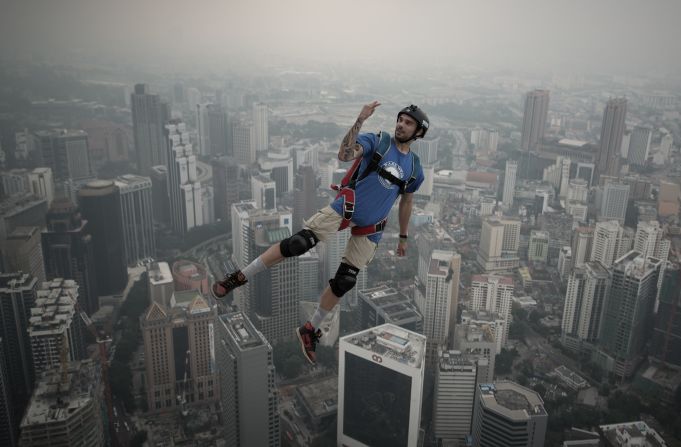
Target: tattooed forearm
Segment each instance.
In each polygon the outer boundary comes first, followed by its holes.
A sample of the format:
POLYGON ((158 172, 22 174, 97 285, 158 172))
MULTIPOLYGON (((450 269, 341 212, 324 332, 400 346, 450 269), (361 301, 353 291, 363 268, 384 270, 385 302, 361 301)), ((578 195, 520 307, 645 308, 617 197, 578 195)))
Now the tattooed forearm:
POLYGON ((343 161, 348 161, 357 157, 359 152, 361 152, 361 145, 356 143, 356 139, 362 126, 363 122, 362 120, 358 118, 355 123, 342 140, 338 154, 338 158, 343 161))

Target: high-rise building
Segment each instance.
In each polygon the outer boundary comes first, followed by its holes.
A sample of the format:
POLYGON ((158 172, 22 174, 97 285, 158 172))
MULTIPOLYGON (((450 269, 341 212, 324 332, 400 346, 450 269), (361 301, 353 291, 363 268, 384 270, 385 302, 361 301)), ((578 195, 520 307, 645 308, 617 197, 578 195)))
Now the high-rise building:
POLYGON ((20 422, 29 400, 33 389, 34 381, 33 365, 28 330, 30 311, 35 301, 37 285, 37 280, 26 273, 11 273, 9 274, 0 274, 0 336, 4 356, 2 360, 6 365, 8 387, 13 411, 12 417, 16 425, 20 422))
POLYGON ((81 360, 86 358, 86 348, 84 340, 85 330, 83 322, 76 307, 78 295, 78 285, 75 281, 58 278, 44 283, 37 291, 37 298, 31 310, 28 329, 31 346, 35 376, 38 377, 44 372, 60 366, 60 359, 61 349, 67 348, 69 361, 81 360))
POLYGON ((178 234, 183 235, 192 228, 203 225, 203 212, 202 187, 197 177, 196 158, 185 123, 178 120, 174 120, 166 124, 164 132, 167 153, 169 206, 171 227, 178 234))
POLYGON ((255 163, 256 159, 256 146, 254 133, 255 131, 253 126, 242 122, 234 121, 231 126, 232 132, 232 137, 233 155, 239 164, 248 165, 255 163))
POLYGON ((419 333, 423 333, 423 317, 414 306, 408 297, 393 288, 385 285, 359 291, 359 310, 360 328, 367 329, 388 323, 419 333))
POLYGON ((321 263, 320 257, 317 250, 313 248, 313 249, 298 257, 299 273, 299 281, 301 293, 300 297, 301 301, 306 301, 317 302, 321 293, 320 275, 321 263))
POLYGON ((597 222, 594 230, 591 250, 590 261, 597 261, 607 268, 611 266, 615 260, 627 253, 632 248, 633 236, 628 229, 624 228, 616 221, 597 222))
POLYGON ((18 226, 7 237, 4 263, 5 271, 12 272, 17 272, 22 271, 28 273, 37 278, 40 283, 46 279, 44 261, 41 243, 41 235, 40 228, 36 226, 18 226))
POLYGON ((460 256, 452 251, 434 250, 431 255, 428 271, 419 276, 415 289, 415 302, 423 317, 423 333, 427 338, 426 360, 429 366, 436 366, 438 348, 446 345, 450 338, 456 321, 451 319, 456 314, 451 308, 458 309, 458 282, 453 281, 454 277, 458 280, 460 265, 460 256), (454 268, 458 271, 455 276, 454 268))
POLYGON ((548 416, 539 394, 510 381, 498 381, 492 384, 479 384, 476 394, 475 412, 473 419, 473 447, 515 446, 522 447, 543 447, 547 430, 548 416))
POLYGON ((630 164, 641 166, 645 165, 647 161, 649 153, 652 134, 652 130, 648 128, 640 126, 636 126, 631 133, 628 153, 627 158, 630 164))
POLYGON ((680 210, 681 192, 681 186, 678 182, 661 180, 660 179, 658 199, 658 213, 660 217, 666 217, 678 215, 680 210))
POLYGON ((480 128, 476 128, 471 130, 471 134, 470 143, 474 145, 476 149, 494 153, 497 149, 499 138, 499 134, 498 130, 494 129, 480 128))
POLYGON ((557 269, 562 282, 566 281, 567 277, 572 271, 572 250, 570 246, 565 246, 561 248, 559 253, 557 269))
POLYGON ((599 338, 605 302, 608 296, 610 285, 610 275, 607 269, 598 262, 588 262, 579 267, 576 267, 572 274, 568 277, 562 323, 562 341, 565 346, 576 351, 580 350, 583 343, 595 344, 599 338))
POLYGON ((572 249, 573 267, 579 267, 591 259, 592 244, 593 240, 594 228, 590 227, 579 227, 574 230, 572 241, 572 249))
POLYGON ((470 299, 470 310, 475 311, 485 311, 489 313, 495 313, 505 320, 505 324, 504 331, 501 338, 501 341, 497 340, 499 346, 504 347, 508 338, 508 331, 510 326, 512 301, 514 290, 514 286, 512 278, 508 277, 491 275, 474 275, 471 280, 470 299))
POLYGON ((276 188, 276 193, 278 197, 288 192, 293 190, 294 186, 294 164, 293 159, 288 152, 270 152, 258 158, 258 164, 261 174, 265 175, 275 182, 276 188))
POLYGON ((516 180, 517 170, 518 166, 517 161, 513 160, 507 160, 506 162, 504 182, 502 197, 502 202, 505 207, 510 208, 513 204, 516 180))
POLYGON ((474 359, 476 363, 476 383, 489 383, 493 382, 496 355, 498 351, 495 336, 495 332, 496 328, 486 322, 481 321, 475 322, 469 320, 457 326, 457 335, 454 341, 454 349, 466 355, 470 359, 474 359))
POLYGON ((19 424, 15 422, 16 419, 13 413, 13 408, 11 398, 11 392, 8 373, 4 351, 2 338, 0 336, 0 444, 7 447, 16 447, 18 444, 18 428, 19 424))
POLYGON ((149 411, 153 413, 180 408, 184 412, 187 405, 213 402, 218 400, 220 395, 216 366, 214 330, 217 316, 217 309, 211 305, 196 291, 186 307, 180 306, 167 308, 153 301, 140 321, 144 341, 146 390, 149 411))
POLYGON ((599 217, 600 220, 617 220, 622 224, 624 223, 629 199, 629 190, 630 188, 628 184, 611 182, 613 183, 608 183, 604 186, 599 217))
POLYGON ((294 199, 293 224, 293 231, 296 232, 302 229, 304 220, 312 216, 317 208, 317 189, 319 185, 319 181, 313 168, 310 164, 302 164, 298 169, 294 184, 294 199))
MULTIPOLYGON (((432 166, 438 163, 438 153, 439 137, 434 139, 419 139, 415 141, 412 149, 419 157, 420 161, 423 166, 432 166)), ((498 134, 497 139, 498 141, 498 134)))
POLYGON ((468 356, 458 351, 440 351, 438 361, 438 366, 435 377, 433 413, 433 431, 436 439, 446 441, 464 440, 471 432, 471 422, 475 400, 477 369, 475 359, 469 359, 468 356))
POLYGON ((520 220, 508 219, 488 218, 483 221, 480 239, 480 244, 477 255, 477 263, 486 271, 508 270, 518 267, 519 263, 518 252, 520 237, 520 220))
POLYGON ((667 261, 670 248, 670 240, 663 237, 664 231, 657 220, 645 222, 638 222, 633 249, 645 257, 653 257, 665 262, 667 261))
POLYGON ((161 165, 166 165, 168 160, 164 135, 164 126, 170 118, 170 109, 167 103, 163 102, 159 95, 150 93, 147 84, 136 84, 131 97, 134 143, 137 156, 137 164, 138 170, 142 175, 146 175, 152 166, 161 165))
POLYGON ((240 312, 219 315, 217 322, 216 356, 218 371, 218 378, 221 390, 220 402, 221 420, 225 430, 225 440, 228 445, 237 447, 258 446, 276 447, 280 445, 280 436, 278 402, 278 390, 275 384, 275 371, 271 344, 253 325, 246 315, 240 312))
POLYGON ((604 175, 618 177, 620 169, 620 153, 622 141, 622 137, 625 130, 625 123, 627 108, 627 98, 612 98, 607 103, 604 112, 601 130, 600 144, 596 164, 598 177, 604 175))
POLYGON ((220 104, 206 103, 204 104, 198 104, 196 108, 196 116, 198 144, 198 153, 204 156, 214 155, 215 156, 222 156, 227 155, 228 145, 228 129, 227 114, 220 104))
POLYGON ((416 447, 418 442, 425 369, 425 359, 426 337, 390 324, 386 324, 342 337, 339 346, 339 379, 337 430, 337 444, 350 446, 371 445, 402 447, 416 447))
POLYGON ((95 248, 92 237, 89 232, 90 225, 87 220, 82 218, 80 212, 69 199, 59 199, 54 201, 46 217, 47 227, 42 234, 42 251, 45 264, 45 274, 48 279, 59 278, 66 278, 75 280, 79 287, 78 299, 80 307, 88 314, 94 313, 98 308, 98 292, 95 259, 95 248))
POLYGON ((51 447, 84 446, 103 447, 105 443, 105 431, 102 419, 102 404, 100 398, 100 386, 101 380, 98 366, 90 360, 69 363, 65 382, 63 381, 61 368, 51 369, 39 379, 27 410, 21 421, 21 434, 20 445, 30 447, 51 447))
POLYGON ((658 277, 662 261, 655 258, 642 256, 635 251, 631 251, 616 261, 612 268, 612 283, 604 310, 600 336, 600 348, 596 355, 597 363, 606 371, 624 378, 630 377, 643 358, 644 350, 650 330, 657 291, 658 277))
POLYGON ((239 192, 241 188, 239 180, 239 167, 234 158, 228 157, 222 157, 214 160, 211 164, 213 171, 214 203, 215 215, 216 220, 221 220, 230 226, 231 218, 231 205, 239 202, 239 192))
POLYGON ((88 149, 88 134, 81 130, 49 130, 36 132, 40 147, 43 165, 51 169, 55 180, 79 180, 91 178, 92 174, 88 149))
POLYGON ((155 302, 165 307, 171 307, 171 299, 175 289, 174 280, 169 266, 167 262, 155 262, 148 265, 149 294, 150 302, 155 302))
POLYGON ((536 151, 542 143, 544 138, 547 117, 548 113, 550 92, 547 90, 541 90, 537 89, 527 93, 525 98, 523 122, 521 134, 521 150, 528 151, 536 151))
POLYGON ((665 269, 661 289, 659 295, 659 303, 654 323, 652 339, 650 345, 651 350, 650 354, 660 361, 681 367, 681 274, 678 266, 670 265, 665 269))
POLYGON ((116 178, 115 184, 120 189, 121 205, 121 212, 126 261, 128 265, 133 265, 140 260, 155 256, 155 242, 153 222, 152 193, 152 182, 150 178, 127 174, 116 178))
POLYGON ((545 263, 548 261, 549 239, 549 234, 544 231, 532 230, 530 236, 528 252, 528 261, 533 262, 540 262, 545 263))
POLYGON ((28 173, 28 179, 30 192, 35 195, 43 198, 47 200, 47 206, 50 207, 54 199, 55 191, 55 185, 53 177, 52 169, 48 167, 39 167, 28 173))
POLYGON ((258 152, 266 152, 269 147, 268 109, 267 104, 259 103, 254 103, 252 109, 254 128, 254 134, 253 132, 255 151, 258 152))
POLYGON ((258 208, 266 210, 272 210, 276 209, 276 199, 277 193, 276 184, 270 177, 263 175, 254 175, 251 179, 251 184, 252 198, 255 202, 258 208))
MULTIPOLYGON (((92 241, 96 268, 97 288, 100 295, 109 295, 118 293, 124 289, 127 284, 127 274, 123 236, 120 190, 111 180, 96 180, 88 184, 78 192, 80 208, 83 214, 83 218, 87 220, 88 230, 92 237, 92 241)), ((86 310, 91 314, 98 309, 97 303, 91 302, 96 307, 86 310)))
POLYGON ((168 225, 170 221, 169 201, 168 184, 167 175, 168 177, 168 168, 164 164, 150 167, 149 174, 152 184, 152 197, 153 217, 155 222, 162 223, 168 225))

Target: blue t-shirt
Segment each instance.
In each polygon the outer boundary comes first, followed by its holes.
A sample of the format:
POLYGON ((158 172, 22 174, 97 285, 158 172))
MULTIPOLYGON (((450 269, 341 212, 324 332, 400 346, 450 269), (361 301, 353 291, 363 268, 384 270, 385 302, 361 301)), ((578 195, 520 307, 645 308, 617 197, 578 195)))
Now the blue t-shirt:
MULTIPOLYGON (((399 195, 399 187, 382 178, 374 171, 356 185, 355 192, 355 206, 352 219, 353 223, 360 227, 376 224, 386 218, 399 195)), ((414 154, 410 151, 407 155, 400 152, 392 139, 391 144, 378 165, 403 181, 408 181, 417 165, 413 161, 414 154)), ((357 141, 364 149, 361 163, 359 167, 359 176, 363 173, 370 161, 374 152, 378 145, 378 134, 364 133, 357 136, 357 141)), ((425 178, 421 169, 414 182, 406 189, 406 193, 412 193, 418 190, 425 178)), ((331 206, 337 213, 342 214, 343 197, 341 197, 332 202, 331 206)), ((382 233, 369 235, 369 239, 376 243, 380 240, 382 233)))

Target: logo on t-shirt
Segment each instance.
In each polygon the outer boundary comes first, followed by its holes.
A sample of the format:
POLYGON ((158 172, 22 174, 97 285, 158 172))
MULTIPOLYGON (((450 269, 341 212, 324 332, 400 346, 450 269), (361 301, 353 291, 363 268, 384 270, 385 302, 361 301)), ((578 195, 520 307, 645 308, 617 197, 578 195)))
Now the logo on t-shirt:
MULTIPOLYGON (((402 179, 404 174, 402 167, 394 161, 386 161, 381 167, 385 170, 389 172, 397 178, 402 179)), ((378 176, 380 183, 387 189, 391 189, 392 187, 396 187, 398 186, 393 184, 385 178, 378 176)))

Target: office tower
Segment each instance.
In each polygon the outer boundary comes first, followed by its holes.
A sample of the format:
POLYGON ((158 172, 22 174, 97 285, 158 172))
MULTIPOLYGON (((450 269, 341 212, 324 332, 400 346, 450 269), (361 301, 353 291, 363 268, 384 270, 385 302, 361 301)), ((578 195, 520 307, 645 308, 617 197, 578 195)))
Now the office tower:
POLYGON ((45 273, 47 278, 66 278, 75 280, 79 287, 78 300, 81 307, 88 314, 94 313, 98 308, 98 292, 95 259, 95 248, 91 234, 89 222, 81 217, 80 211, 69 199, 56 199, 46 216, 47 227, 42 234, 42 250, 45 266, 45 273))
POLYGON ((674 216, 679 215, 681 194, 681 186, 678 182, 670 181, 660 180, 658 198, 658 213, 660 217, 665 217, 674 216))
POLYGON ((293 172, 294 162, 288 151, 284 152, 271 152, 266 155, 261 155, 258 159, 258 165, 261 173, 275 182, 277 196, 279 197, 288 192, 293 190, 294 186, 294 177, 293 172))
POLYGON ((521 150, 526 151, 534 151, 538 150, 544 138, 547 117, 549 105, 549 98, 550 92, 547 90, 536 90, 528 92, 525 97, 524 112, 521 136, 521 150))
POLYGON ((133 265, 140 260, 155 256, 155 242, 153 222, 152 193, 152 182, 150 178, 129 174, 117 177, 115 184, 120 189, 121 207, 121 212, 126 261, 127 265, 133 265))
POLYGON ((629 197, 629 185, 622 183, 609 183, 604 186, 599 217, 600 220, 617 220, 623 225, 626 214, 629 197))
POLYGON ((562 158, 560 167, 561 171, 561 178, 559 186, 559 197, 564 198, 568 195, 570 175, 571 161, 569 158, 562 158))
POLYGON ((320 257, 316 249, 313 249, 298 257, 299 270, 298 277, 301 292, 300 299, 303 301, 308 301, 317 302, 321 293, 320 274, 321 262, 320 257))
POLYGON ((38 289, 35 302, 31 309, 28 330, 33 360, 33 367, 36 378, 44 372, 59 367, 61 363, 60 357, 62 348, 67 350, 69 362, 86 358, 85 331, 84 323, 81 319, 80 310, 75 307, 78 297, 78 284, 73 280, 58 278, 42 284, 38 289))
POLYGON ((248 240, 250 220, 249 217, 250 213, 257 209, 256 205, 254 201, 241 201, 232 205, 231 210, 232 246, 232 255, 237 268, 242 268, 248 265, 252 256, 249 253, 250 245, 248 240))
POLYGON ((498 351, 495 336, 496 328, 486 322, 480 321, 475 323, 470 319, 457 326, 456 330, 457 334, 453 345, 454 349, 466 355, 469 359, 473 359, 476 364, 476 383, 491 383, 494 377, 495 359, 498 351))
POLYGON ((337 444, 342 445, 382 445, 416 447, 419 435, 425 366, 426 337, 390 324, 386 324, 342 337, 339 346, 339 379, 337 433, 337 444))
POLYGON ((656 165, 663 165, 669 162, 669 159, 672 148, 673 142, 673 137, 670 133, 665 133, 662 137, 657 153, 654 154, 653 159, 653 163, 656 165))
POLYGON ((211 164, 213 171, 214 202, 215 216, 216 220, 223 220, 229 227, 231 220, 231 205, 239 202, 239 192, 241 188, 239 180, 239 167, 233 157, 222 157, 213 160, 211 164))
POLYGON ((658 277, 661 263, 658 259, 650 257, 646 258, 634 251, 630 252, 616 261, 612 268, 612 282, 602 319, 600 338, 600 350, 596 353, 598 363, 605 371, 613 373, 622 378, 630 377, 642 359, 650 330, 657 291, 658 277))
POLYGON ((519 248, 520 236, 521 223, 519 220, 511 219, 499 219, 500 223, 504 226, 502 245, 501 249, 503 254, 508 254, 516 255, 519 248))
POLYGON ((161 165, 153 166, 149 169, 149 174, 152 184, 152 196, 153 218, 155 222, 167 225, 169 224, 170 220, 168 184, 167 176, 168 170, 167 166, 161 165))
POLYGON ((31 193, 39 197, 46 199, 48 208, 51 206, 55 193, 55 185, 53 177, 52 169, 48 167, 39 167, 28 173, 29 188, 31 193))
POLYGON ((511 309, 514 290, 514 286, 512 278, 508 277, 491 275, 474 275, 471 280, 470 299, 470 310, 475 311, 484 311, 498 314, 505 322, 504 332, 498 345, 503 348, 507 342, 509 329, 511 318, 511 309))
POLYGON ((586 181, 589 187, 593 186, 594 182, 594 177, 596 170, 596 166, 594 163, 586 162, 577 162, 577 170, 574 178, 579 178, 586 181))
POLYGON ((210 154, 211 145, 209 132, 208 111, 207 109, 210 104, 204 103, 196 104, 195 115, 197 135, 197 153, 205 157, 210 154))
POLYGON ((580 178, 576 178, 569 180, 567 200, 572 201, 585 203, 588 202, 588 183, 586 180, 580 178))
POLYGON ((216 358, 218 370, 218 378, 221 390, 220 405, 221 421, 225 430, 225 440, 227 445, 238 447, 257 446, 276 447, 280 445, 280 435, 278 401, 278 390, 275 384, 275 371, 271 346, 267 339, 256 329, 246 315, 240 312, 219 315, 217 322, 216 358))
POLYGON ((579 267, 591 260, 591 254, 594 231, 594 227, 577 227, 574 231, 572 238, 572 247, 573 267, 579 267))
POLYGON ((486 271, 506 270, 518 267, 519 263, 518 252, 520 237, 520 220, 508 219, 488 218, 483 221, 480 239, 480 244, 477 255, 477 263, 486 271))
POLYGON ((415 141, 412 150, 414 150, 415 154, 419 156, 420 161, 423 166, 432 166, 438 163, 438 153, 439 137, 434 139, 419 139, 415 141))
POLYGON ((557 268, 561 281, 565 281, 567 277, 571 272, 572 268, 572 250, 570 246, 565 246, 561 248, 559 254, 557 268))
POLYGON ((615 98, 609 100, 606 105, 604 112, 601 130, 600 145, 597 156, 596 164, 598 177, 604 175, 618 177, 620 168, 619 160, 623 134, 625 129, 625 123, 627 108, 627 98, 615 98))
POLYGON ((1 189, 0 194, 5 197, 8 197, 20 195, 24 195, 29 192, 28 173, 25 169, 11 169, 13 170, 0 172, 1 189))
POLYGON ((186 405, 212 402, 218 400, 220 392, 215 365, 215 349, 214 330, 217 314, 216 308, 210 304, 196 291, 186 307, 180 306, 168 308, 153 301, 141 319, 141 327, 144 343, 146 388, 149 411, 155 413, 168 410, 179 409, 186 412, 186 405))
POLYGON ((21 432, 20 445, 29 447, 84 446, 103 447, 105 443, 105 429, 102 419, 102 405, 100 397, 100 377, 99 366, 88 360, 80 362, 71 362, 66 373, 66 382, 62 378, 62 371, 59 367, 49 371, 39 379, 27 410, 21 422, 21 432))
POLYGON ((51 169, 55 180, 78 180, 92 178, 92 173, 88 148, 88 136, 83 130, 50 130, 36 132, 40 147, 43 166, 47 167, 51 169))
POLYGON ((475 361, 459 351, 439 351, 438 366, 435 377, 433 412, 433 431, 436 439, 444 441, 462 440, 471 433, 471 422, 474 406, 477 370, 475 361))
POLYGON ((197 176, 196 158, 185 123, 178 120, 173 120, 166 125, 164 132, 168 163, 168 173, 167 177, 168 185, 170 220, 172 229, 179 235, 184 235, 192 228, 203 225, 203 215, 202 188, 197 176))
POLYGON ((576 351, 581 349, 583 343, 594 344, 598 341, 605 302, 608 296, 610 285, 610 275, 607 269, 599 262, 588 262, 579 267, 576 267, 572 274, 568 277, 562 323, 562 343, 567 347, 576 351))
POLYGON ((293 231, 296 232, 302 229, 304 220, 312 216, 317 208, 317 189, 319 185, 319 181, 313 168, 310 164, 302 164, 298 169, 294 184, 294 200, 293 223, 293 231))
POLYGON ((598 222, 595 227, 591 250, 590 261, 598 261, 608 269, 613 263, 613 262, 631 249, 631 241, 626 233, 625 229, 616 221, 609 221, 605 222, 598 222))
MULTIPOLYGON (((99 295, 110 295, 118 293, 124 289, 127 283, 127 274, 123 236, 120 190, 113 181, 105 180, 98 180, 89 183, 78 192, 79 205, 83 215, 83 219, 87 220, 88 231, 92 237, 92 243, 94 254, 97 288, 99 295)), ((91 314, 98 309, 98 304, 92 300, 94 307, 85 311, 91 314)))
POLYGON ((654 257, 666 263, 669 254, 670 244, 669 239, 664 238, 664 231, 657 220, 645 222, 639 222, 637 227, 633 249, 645 257, 654 257))
POLYGON ((233 154, 236 160, 239 164, 248 165, 255 163, 256 159, 256 145, 254 133, 255 133, 254 127, 248 124, 242 122, 234 121, 231 126, 232 132, 232 140, 233 154))
POLYGON ((513 203, 515 188, 517 171, 518 163, 514 160, 507 160, 506 162, 504 182, 502 198, 502 202, 504 206, 508 208, 512 207, 513 203))
POLYGON ((170 119, 170 109, 167 103, 163 102, 159 95, 150 93, 147 84, 136 84, 131 98, 134 141, 135 151, 137 155, 137 167, 140 174, 146 175, 152 166, 161 165, 166 165, 168 161, 164 133, 164 126, 170 119))
POLYGON ((251 179, 251 184, 252 198, 255 202, 258 208, 266 210, 272 210, 276 209, 276 185, 274 181, 267 176, 263 175, 254 175, 251 179))
POLYGON ((622 141, 620 149, 620 157, 623 159, 628 159, 632 134, 632 132, 628 130, 625 129, 624 133, 623 131, 622 141))
POLYGON ((476 394, 475 412, 473 418, 473 446, 478 447, 509 446, 528 447, 543 447, 547 429, 548 415, 539 394, 510 381, 498 381, 492 384, 479 384, 476 394))
POLYGON ((497 149, 499 138, 499 134, 498 130, 494 129, 479 128, 471 129, 471 134, 470 143, 474 145, 476 149, 494 153, 497 149))
POLYGON ((11 392, 5 354, 4 353, 2 338, 0 336, 0 444, 7 447, 16 447, 18 444, 18 423, 15 422, 16 419, 13 413, 13 408, 11 398, 11 392))
POLYGON ((528 252, 528 261, 533 262, 538 262, 547 263, 548 259, 549 239, 549 234, 544 231, 532 230, 530 236, 528 252))
POLYGON ((254 103, 252 110, 252 117, 254 125, 253 127, 254 131, 253 135, 254 137, 254 143, 255 151, 260 152, 264 151, 265 153, 269 148, 269 140, 268 117, 268 105, 261 103, 254 103))
POLYGON ((198 142, 198 153, 204 156, 222 156, 227 155, 228 149, 228 128, 227 115, 221 104, 208 103, 196 105, 196 122, 198 142))
POLYGON ((31 395, 34 382, 33 366, 28 329, 30 310, 34 303, 36 296, 37 280, 26 273, 12 273, 8 274, 0 273, 0 336, 7 374, 8 387, 12 404, 13 419, 17 425, 22 417, 31 395))
POLYGON ((367 329, 389 323, 399 327, 419 333, 423 333, 423 317, 415 307, 407 296, 391 287, 390 288, 387 284, 372 288, 359 291, 359 327, 363 329, 367 329))
POLYGON ((201 210, 202 214, 203 224, 206 225, 212 224, 216 222, 214 210, 214 187, 210 184, 204 185, 200 191, 201 194, 202 206, 201 210))
POLYGON ((469 307, 461 311, 461 324, 469 326, 474 325, 488 329, 491 333, 496 344, 495 352, 500 352, 504 346, 505 340, 504 335, 507 329, 507 322, 505 317, 495 312, 489 312, 485 310, 471 310, 470 301, 467 306, 469 307))
POLYGON ((17 272, 22 271, 30 274, 35 277, 40 283, 46 279, 41 243, 41 235, 40 228, 36 226, 25 227, 23 226, 18 226, 9 234, 5 242, 6 246, 4 263, 5 271, 10 272, 17 272))
POLYGON ((431 254, 428 271, 419 275, 415 290, 415 302, 423 317, 423 333, 427 338, 427 344, 426 357, 428 365, 435 365, 437 361, 437 351, 439 347, 446 345, 453 331, 452 326, 456 325, 456 320, 452 320, 452 316, 456 317, 456 312, 451 310, 458 308, 458 273, 454 274, 454 270, 460 270, 460 256, 452 251, 434 250, 431 254))
POLYGON ((170 307, 171 299, 175 289, 174 280, 169 266, 167 262, 156 262, 149 264, 147 269, 149 286, 149 294, 150 302, 155 302, 165 307, 170 307))
POLYGON ((652 130, 646 127, 636 126, 631 133, 628 153, 627 158, 630 164, 641 166, 645 166, 648 158, 652 134, 652 130))
POLYGON ((669 264, 664 271, 662 284, 659 295, 659 302, 655 318, 650 346, 651 356, 663 362, 677 366, 681 366, 681 277, 679 267, 673 264, 669 264))
POLYGON ((208 277, 206 269, 202 264, 187 260, 179 260, 173 263, 171 271, 174 282, 175 290, 179 291, 188 290, 197 290, 206 296, 210 293, 208 277))

